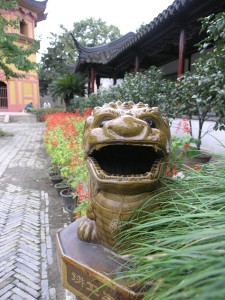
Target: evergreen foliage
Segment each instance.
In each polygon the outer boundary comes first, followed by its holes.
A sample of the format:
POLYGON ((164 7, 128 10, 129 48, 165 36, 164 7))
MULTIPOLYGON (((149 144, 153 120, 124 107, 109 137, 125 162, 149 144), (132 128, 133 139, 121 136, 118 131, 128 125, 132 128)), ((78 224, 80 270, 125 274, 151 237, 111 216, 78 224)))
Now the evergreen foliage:
POLYGON ((67 109, 69 107, 71 99, 72 99, 76 96, 84 96, 86 88, 85 86, 86 80, 80 73, 76 73, 74 74, 64 75, 60 77, 51 83, 50 88, 50 93, 53 98, 53 100, 57 100, 58 96, 59 97, 64 100, 67 109))
POLYGON ((78 22, 74 22, 72 30, 67 30, 61 23, 60 27, 61 31, 59 34, 54 33, 50 33, 49 41, 50 47, 47 48, 47 52, 43 53, 39 66, 40 94, 43 96, 48 94, 48 88, 50 84, 60 76, 70 74, 69 70, 66 64, 75 65, 77 60, 78 54, 76 47, 70 33, 71 32, 80 43, 84 46, 92 47, 93 46, 97 46, 101 44, 107 43, 117 38, 121 35, 119 30, 117 26, 112 25, 108 25, 100 19, 96 20, 92 18, 88 18, 78 22))

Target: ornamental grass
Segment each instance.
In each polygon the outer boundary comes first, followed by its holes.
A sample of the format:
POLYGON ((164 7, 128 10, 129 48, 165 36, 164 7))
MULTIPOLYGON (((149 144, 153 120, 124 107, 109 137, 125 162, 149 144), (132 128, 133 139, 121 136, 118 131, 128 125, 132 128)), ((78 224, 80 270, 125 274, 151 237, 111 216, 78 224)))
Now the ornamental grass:
POLYGON ((139 284, 151 286, 146 293, 144 299, 164 300, 187 299, 225 299, 225 166, 225 157, 220 157, 220 159, 202 166, 197 170, 187 169, 183 178, 174 178, 166 177, 161 180, 162 187, 152 195, 140 210, 136 211, 130 221, 126 222, 126 230, 119 235, 117 247, 124 249, 121 254, 129 258, 127 263, 123 266, 124 272, 122 276, 128 286, 139 284))

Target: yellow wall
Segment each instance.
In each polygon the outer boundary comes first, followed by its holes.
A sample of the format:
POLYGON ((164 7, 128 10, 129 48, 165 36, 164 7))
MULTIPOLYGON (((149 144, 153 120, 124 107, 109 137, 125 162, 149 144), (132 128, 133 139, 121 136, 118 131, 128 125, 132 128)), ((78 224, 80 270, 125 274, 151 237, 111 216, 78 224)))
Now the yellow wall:
POLYGON ((18 96, 19 104, 20 104, 24 103, 22 101, 22 82, 20 81, 18 81, 18 96))
POLYGON ((24 96, 32 96, 33 92, 32 89, 32 83, 30 82, 24 82, 24 96))
POLYGON ((33 84, 34 92, 34 99, 33 100, 34 104, 39 104, 39 102, 38 95, 39 97, 38 84, 36 83, 33 84))
POLYGON ((15 81, 10 81, 10 103, 12 104, 16 104, 16 88, 15 81))
POLYGON ((33 39, 34 39, 34 32, 33 23, 31 21, 27 21, 29 35, 28 36, 33 39))

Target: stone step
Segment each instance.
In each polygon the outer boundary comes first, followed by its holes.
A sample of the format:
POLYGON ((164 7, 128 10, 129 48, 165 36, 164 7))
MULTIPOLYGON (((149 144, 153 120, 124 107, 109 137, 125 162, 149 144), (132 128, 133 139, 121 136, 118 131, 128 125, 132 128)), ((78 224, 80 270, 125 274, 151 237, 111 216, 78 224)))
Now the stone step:
POLYGON ((8 123, 10 118, 9 119, 9 115, 0 115, 0 124, 1 122, 4 123, 8 123))

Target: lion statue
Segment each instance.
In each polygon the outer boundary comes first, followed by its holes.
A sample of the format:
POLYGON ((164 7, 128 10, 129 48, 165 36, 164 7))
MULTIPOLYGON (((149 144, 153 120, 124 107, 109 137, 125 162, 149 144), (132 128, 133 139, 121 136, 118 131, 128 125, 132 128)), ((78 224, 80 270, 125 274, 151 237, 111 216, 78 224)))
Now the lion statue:
POLYGON ((89 242, 99 243, 108 248, 115 247, 116 239, 116 235, 123 228, 122 223, 130 218, 134 211, 138 208, 148 199, 151 192, 156 189, 159 184, 159 179, 164 173, 169 157, 170 151, 171 137, 168 119, 162 116, 158 108, 141 103, 135 104, 132 101, 126 102, 117 101, 116 103, 112 102, 101 107, 95 107, 91 115, 86 120, 83 137, 83 145, 86 163, 90 174, 89 188, 90 198, 86 213, 78 227, 77 231, 79 239, 89 242))

